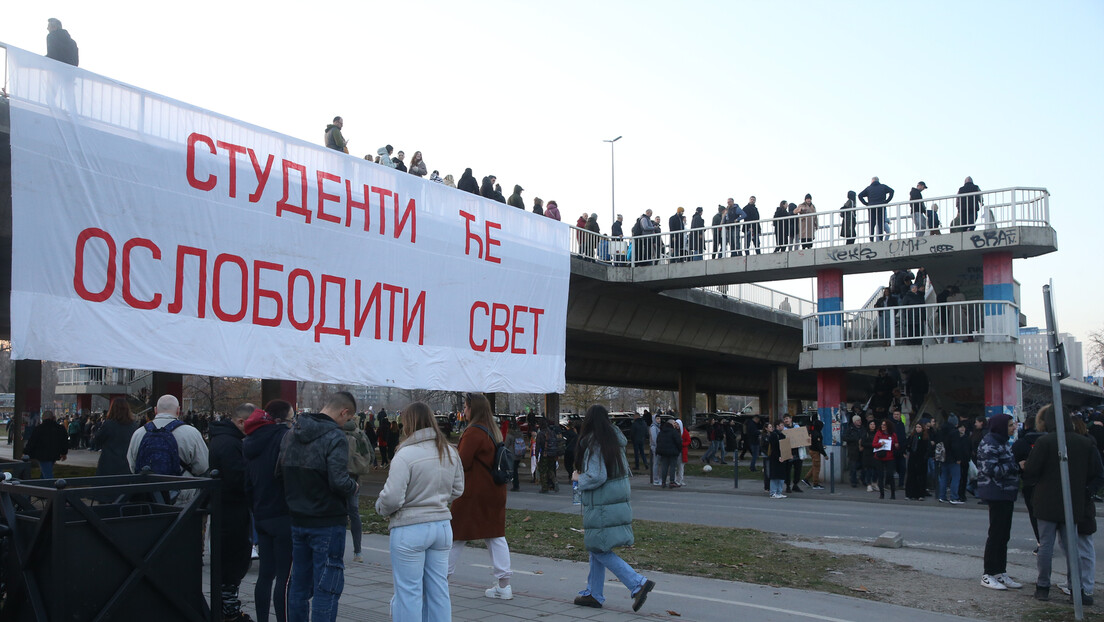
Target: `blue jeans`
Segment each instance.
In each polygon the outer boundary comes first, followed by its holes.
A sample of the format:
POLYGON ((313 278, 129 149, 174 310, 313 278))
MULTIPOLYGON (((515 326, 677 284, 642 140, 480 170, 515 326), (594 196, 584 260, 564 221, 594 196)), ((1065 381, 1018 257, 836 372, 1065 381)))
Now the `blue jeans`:
POLYGON ((718 451, 723 452, 723 441, 710 441, 710 445, 706 453, 701 457, 701 462, 708 463, 715 457, 718 451))
POLYGON ((291 529, 292 541, 292 569, 287 604, 289 622, 334 622, 337 616, 339 599, 344 585, 344 572, 343 557, 345 546, 345 525, 325 527, 301 527, 292 525, 291 529))
MULTIPOLYGON (((1053 554, 1056 534, 1060 537, 1063 554, 1066 550, 1066 530, 1064 525, 1040 519, 1039 523, 1040 541, 1037 560, 1038 577, 1035 585, 1042 587, 1049 587, 1053 554)), ((1081 590, 1088 595, 1093 595, 1095 580, 1095 563, 1096 559, 1093 536, 1077 534, 1077 545, 1081 584, 1081 590)), ((1067 577, 1070 576, 1067 558, 1067 577)))
POLYGON ((39 461, 40 468, 42 475, 41 479, 53 479, 54 476, 53 473, 55 462, 53 461, 39 461))
POLYGON ((587 588, 579 592, 580 596, 592 595, 600 604, 605 602, 603 591, 607 568, 630 590, 630 595, 634 595, 647 581, 645 577, 639 574, 615 553, 611 551, 598 553, 598 552, 589 551, 590 567, 587 588))
POLYGON ((950 498, 956 501, 961 500, 958 494, 959 490, 961 470, 959 465, 953 462, 942 462, 939 477, 939 485, 937 493, 937 498, 946 502, 948 482, 950 486, 950 498))
POLYGON ((770 479, 770 491, 772 495, 779 494, 779 495, 783 493, 783 486, 785 480, 781 479, 770 479))
POLYGON ((760 454, 760 444, 749 444, 751 454, 751 458, 750 469, 755 470, 756 466, 757 460, 760 454))
POLYGON ((393 620, 408 622, 451 622, 451 604, 447 577, 448 561, 453 539, 450 521, 443 520, 391 528, 390 536, 390 554, 395 592, 391 602, 391 615, 393 620))

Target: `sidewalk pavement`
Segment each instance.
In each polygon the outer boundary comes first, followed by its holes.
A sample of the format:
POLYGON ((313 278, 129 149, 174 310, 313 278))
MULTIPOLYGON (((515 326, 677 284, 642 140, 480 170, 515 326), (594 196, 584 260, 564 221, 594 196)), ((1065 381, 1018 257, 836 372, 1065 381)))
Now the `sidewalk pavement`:
MULTIPOLYGON (((823 622, 882 622, 895 619, 913 622, 948 622, 968 619, 862 599, 824 593, 660 573, 646 573, 657 585, 640 612, 632 613, 629 592, 609 573, 605 590, 607 600, 602 610, 575 606, 571 600, 585 586, 588 564, 512 553, 514 599, 508 601, 485 598, 484 592, 494 581, 486 549, 468 548, 464 553, 450 586, 454 621, 502 622, 521 620, 588 620, 608 622, 638 620, 642 618, 683 620, 702 622, 726 622, 745 616, 754 616, 756 622, 815 620, 823 622)), ((347 546, 345 560, 345 586, 339 609, 339 622, 390 621, 389 602, 393 592, 387 536, 365 534, 363 540, 364 563, 353 563, 351 541, 347 546)), ((245 612, 253 614, 253 593, 257 570, 255 562, 240 589, 245 612)))

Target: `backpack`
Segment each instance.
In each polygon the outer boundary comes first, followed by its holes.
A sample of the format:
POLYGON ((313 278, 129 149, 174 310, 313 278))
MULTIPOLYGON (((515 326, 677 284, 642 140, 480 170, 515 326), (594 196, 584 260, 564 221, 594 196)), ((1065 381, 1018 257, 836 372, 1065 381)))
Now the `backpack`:
POLYGON ((940 463, 945 462, 946 458, 946 452, 944 443, 940 441, 935 444, 933 460, 940 463))
POLYGON ((514 451, 513 452, 515 460, 519 460, 525 457, 526 448, 527 450, 525 439, 518 435, 515 439, 514 451))
POLYGON ((494 456, 489 470, 495 484, 502 485, 509 483, 513 477, 513 465, 514 459, 509 449, 508 450, 502 442, 494 442, 493 437, 488 429, 480 425, 475 425, 474 427, 479 429, 486 433, 494 444, 494 456))
POLYGON ((642 228, 639 217, 635 222, 631 229, 632 236, 642 236, 643 232, 642 228))
POLYGON ((160 429, 152 422, 147 423, 144 427, 146 433, 141 440, 135 461, 135 471, 140 474, 144 468, 148 467, 153 474, 178 476, 183 474, 184 469, 179 456, 178 445, 173 433, 178 428, 185 424, 179 420, 174 420, 160 429))
POLYGON ((349 460, 348 469, 349 473, 356 475, 365 475, 370 473, 374 456, 374 452, 366 436, 360 430, 356 430, 353 434, 346 433, 347 437, 351 437, 354 443, 354 447, 349 453, 349 460))
POLYGON ((547 431, 542 450, 543 457, 559 457, 564 455, 564 445, 562 437, 557 430, 550 428, 547 431))

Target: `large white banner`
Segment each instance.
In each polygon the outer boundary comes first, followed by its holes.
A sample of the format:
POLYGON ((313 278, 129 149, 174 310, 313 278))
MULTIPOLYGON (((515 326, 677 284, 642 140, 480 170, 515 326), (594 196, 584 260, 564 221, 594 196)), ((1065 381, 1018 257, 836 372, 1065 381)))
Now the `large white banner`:
POLYGON ((561 223, 171 100, 17 49, 9 48, 13 203, 12 358, 51 360, 195 374, 441 389, 511 392, 562 392, 564 388, 565 325, 569 278, 569 228, 561 223))

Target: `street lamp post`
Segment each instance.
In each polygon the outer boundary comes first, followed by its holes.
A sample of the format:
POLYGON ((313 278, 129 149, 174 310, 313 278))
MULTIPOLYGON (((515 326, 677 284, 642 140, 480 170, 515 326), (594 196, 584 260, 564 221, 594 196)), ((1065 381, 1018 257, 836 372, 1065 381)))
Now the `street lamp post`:
POLYGON ((621 139, 622 135, 610 140, 603 140, 611 145, 611 225, 616 222, 615 201, 615 179, 614 156, 614 143, 621 139))

